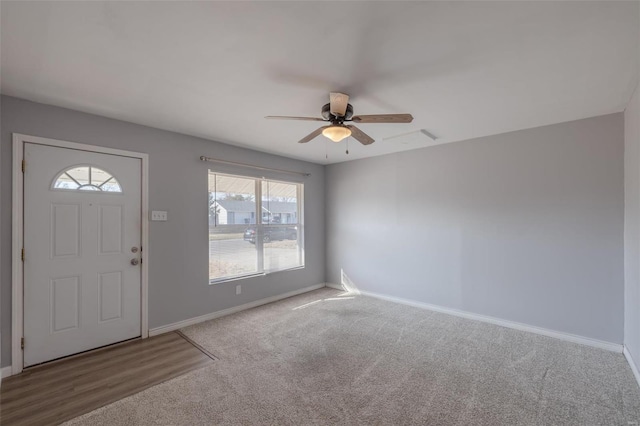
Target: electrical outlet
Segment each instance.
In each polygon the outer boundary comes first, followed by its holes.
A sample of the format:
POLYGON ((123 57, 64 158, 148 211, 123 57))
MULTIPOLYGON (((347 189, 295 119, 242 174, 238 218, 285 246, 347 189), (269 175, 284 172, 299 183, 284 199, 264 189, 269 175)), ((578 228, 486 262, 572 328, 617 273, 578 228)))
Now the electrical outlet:
POLYGON ((240 295, 241 293, 241 285, 236 285, 236 295, 240 295))
POLYGON ((152 211, 151 214, 151 220, 154 221, 167 221, 167 211, 152 211))

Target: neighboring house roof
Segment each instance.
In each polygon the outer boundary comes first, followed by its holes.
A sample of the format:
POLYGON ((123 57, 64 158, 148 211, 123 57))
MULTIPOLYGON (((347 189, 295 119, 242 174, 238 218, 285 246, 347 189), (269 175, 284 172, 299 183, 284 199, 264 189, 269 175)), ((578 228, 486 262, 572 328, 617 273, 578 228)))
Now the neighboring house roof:
POLYGON ((255 202, 251 201, 222 200, 216 200, 217 204, 224 208, 225 210, 235 212, 255 212, 255 202))
POLYGON ((297 212, 297 203, 293 202, 282 202, 273 201, 269 202, 263 202, 263 209, 265 209, 272 213, 293 213, 297 212))
MULTIPOLYGON (((226 210, 233 212, 255 212, 255 202, 251 201, 221 200, 217 200, 216 203, 226 210)), ((263 203, 263 211, 267 211, 273 213, 293 213, 297 212, 297 203, 293 202, 279 202, 273 201, 263 203)))

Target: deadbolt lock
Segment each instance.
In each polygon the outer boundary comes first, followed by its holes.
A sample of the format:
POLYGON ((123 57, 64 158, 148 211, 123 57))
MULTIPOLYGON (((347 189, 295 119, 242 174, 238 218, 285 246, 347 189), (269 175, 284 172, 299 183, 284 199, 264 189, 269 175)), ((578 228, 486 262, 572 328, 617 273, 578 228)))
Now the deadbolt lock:
POLYGON ((138 247, 135 247, 135 246, 131 248, 131 252, 133 253, 137 253, 138 251, 138 247))

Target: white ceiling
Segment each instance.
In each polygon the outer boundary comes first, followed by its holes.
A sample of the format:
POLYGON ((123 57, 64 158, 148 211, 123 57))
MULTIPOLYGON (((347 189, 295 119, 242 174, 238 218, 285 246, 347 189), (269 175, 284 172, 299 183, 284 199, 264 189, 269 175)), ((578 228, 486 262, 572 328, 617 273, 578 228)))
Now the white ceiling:
POLYGON ((349 160, 427 146, 426 138, 384 138, 423 129, 439 137, 438 144, 622 111, 626 105, 637 82, 640 43, 639 2, 334 2, 1 2, 1 93, 324 164, 349 160), (344 154, 346 143, 334 144, 322 136, 305 145, 295 143, 323 123, 264 120, 265 115, 318 115, 331 90, 349 94, 356 114, 413 113, 413 124, 362 124, 358 126, 377 140, 368 147, 349 140, 349 155, 344 154))

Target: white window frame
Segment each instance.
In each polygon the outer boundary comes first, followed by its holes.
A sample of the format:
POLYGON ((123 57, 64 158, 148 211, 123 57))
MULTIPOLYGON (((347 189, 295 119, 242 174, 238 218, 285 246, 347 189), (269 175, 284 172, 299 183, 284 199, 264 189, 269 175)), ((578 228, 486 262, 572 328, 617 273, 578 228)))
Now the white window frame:
MULTIPOLYGON (((273 273, 301 269, 305 269, 304 232, 304 183, 295 181, 290 181, 228 173, 218 172, 214 169, 208 169, 208 173, 207 178, 211 174, 235 178, 248 179, 254 180, 255 186, 254 194, 255 198, 255 214, 256 240, 257 272, 218 278, 214 279, 209 278, 209 285, 214 285, 226 282, 244 279, 258 276, 262 276, 273 273), (282 183, 292 185, 296 185, 297 207, 297 237, 298 257, 301 264, 293 267, 278 269, 264 269, 264 243, 261 237, 265 226, 272 227, 286 227, 291 224, 264 224, 262 220, 262 182, 269 182, 282 183)), ((216 225, 219 226, 228 226, 226 225, 216 225)), ((209 186, 207 189, 209 194, 209 186)))

